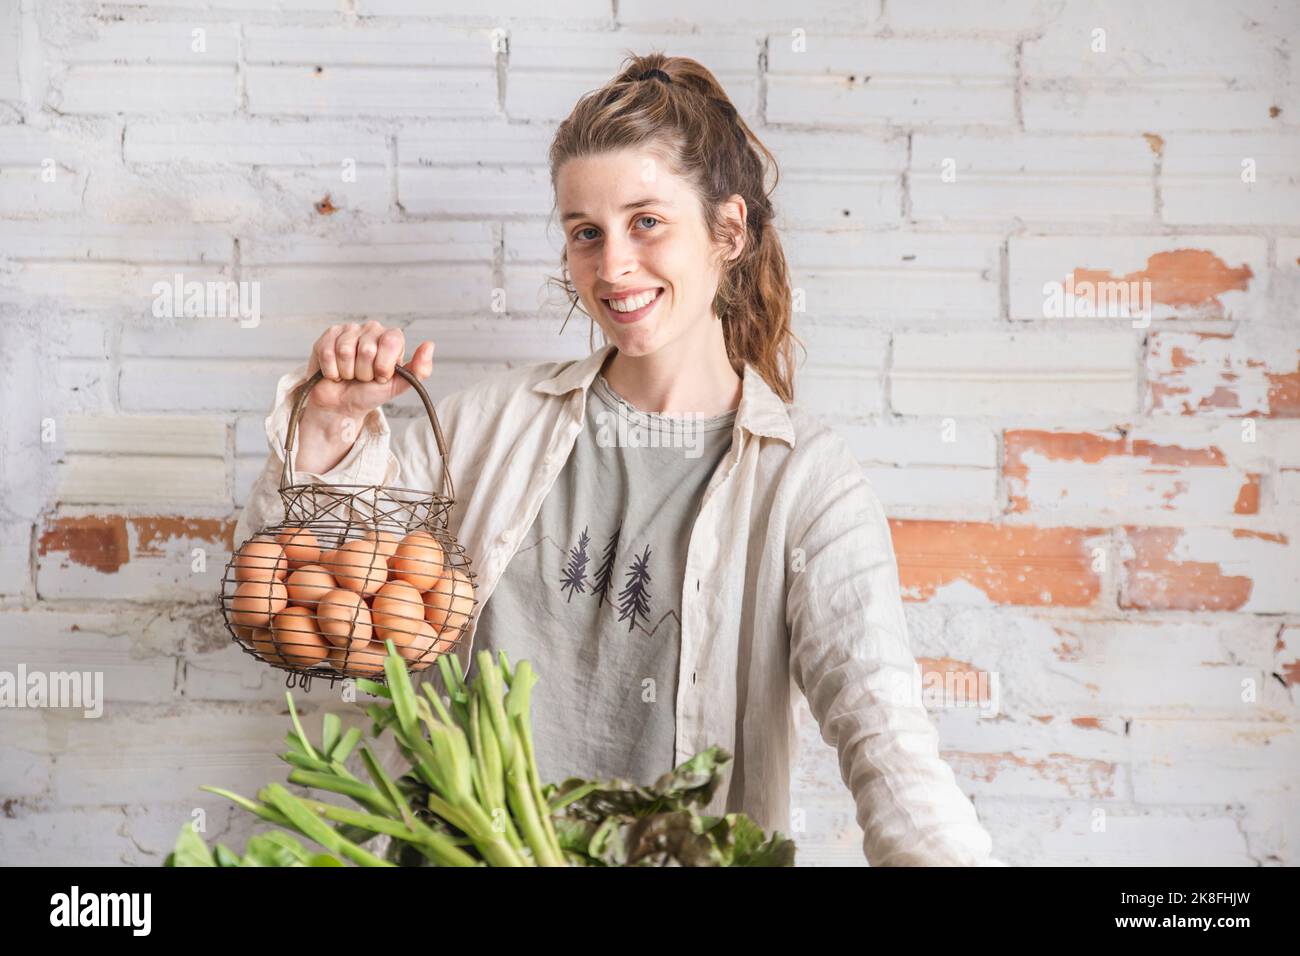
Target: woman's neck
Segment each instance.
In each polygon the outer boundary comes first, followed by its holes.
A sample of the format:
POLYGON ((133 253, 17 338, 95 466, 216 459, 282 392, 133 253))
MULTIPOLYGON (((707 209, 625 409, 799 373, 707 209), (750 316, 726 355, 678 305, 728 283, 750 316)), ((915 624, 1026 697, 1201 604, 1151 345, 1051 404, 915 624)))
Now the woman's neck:
POLYGON ((629 356, 614 348, 602 371, 611 388, 640 411, 667 414, 695 413, 710 417, 738 408, 742 392, 742 379, 732 367, 727 355, 720 321, 713 320, 700 336, 683 336, 646 356, 629 356))

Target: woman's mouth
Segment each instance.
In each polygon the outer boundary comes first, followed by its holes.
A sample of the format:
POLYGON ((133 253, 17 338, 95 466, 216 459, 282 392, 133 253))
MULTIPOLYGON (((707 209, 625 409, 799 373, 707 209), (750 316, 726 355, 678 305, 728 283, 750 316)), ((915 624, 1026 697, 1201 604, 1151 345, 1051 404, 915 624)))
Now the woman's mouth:
MULTIPOLYGON (((622 324, 628 324, 636 322, 645 317, 655 306, 664 291, 662 287, 653 291, 653 298, 631 311, 620 311, 614 308, 607 299, 600 299, 607 314, 615 321, 622 324)), ((622 308, 645 299, 650 293, 644 293, 618 301, 622 308)))

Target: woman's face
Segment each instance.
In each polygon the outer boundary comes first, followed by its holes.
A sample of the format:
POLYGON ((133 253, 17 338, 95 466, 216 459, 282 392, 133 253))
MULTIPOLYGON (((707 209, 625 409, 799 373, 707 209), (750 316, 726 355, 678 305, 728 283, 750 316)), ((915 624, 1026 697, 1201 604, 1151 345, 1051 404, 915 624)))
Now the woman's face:
MULTIPOLYGON (((669 171, 666 164, 652 152, 626 149, 568 160, 557 175, 557 198, 571 278, 585 308, 621 353, 636 356, 650 354, 679 339, 686 341, 704 331, 714 319, 712 306, 720 274, 718 264, 724 256, 734 256, 740 247, 719 248, 709 241, 699 204, 689 184, 669 171), (609 299, 642 292, 649 294, 612 304, 609 299)), ((727 209, 743 218, 743 199, 737 207, 727 209)))

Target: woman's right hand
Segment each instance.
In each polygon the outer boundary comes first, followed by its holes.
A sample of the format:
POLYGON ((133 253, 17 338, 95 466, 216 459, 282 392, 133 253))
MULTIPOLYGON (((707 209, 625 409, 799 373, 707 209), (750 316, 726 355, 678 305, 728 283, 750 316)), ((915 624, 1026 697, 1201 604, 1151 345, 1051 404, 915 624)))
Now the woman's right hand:
MULTIPOLYGON (((308 366, 308 378, 320 370, 324 376, 311 388, 299 423, 295 467, 301 471, 324 474, 332 470, 345 458, 357 439, 361 425, 370 412, 409 389, 411 384, 394 370, 405 355, 404 333, 401 329, 384 327, 375 320, 362 326, 355 323, 331 326, 314 344, 308 366)), ((432 371, 433 341, 425 341, 416 350, 406 368, 420 380, 427 379, 432 371)))
MULTIPOLYGON (((313 345, 308 367, 309 378, 319 369, 324 375, 308 395, 308 406, 343 417, 362 419, 372 410, 385 404, 411 388, 410 383, 395 371, 405 356, 405 336, 400 328, 387 328, 373 319, 362 326, 355 323, 330 326, 313 345)), ((433 341, 425 341, 415 351, 407 369, 419 379, 427 379, 432 371, 433 341)))

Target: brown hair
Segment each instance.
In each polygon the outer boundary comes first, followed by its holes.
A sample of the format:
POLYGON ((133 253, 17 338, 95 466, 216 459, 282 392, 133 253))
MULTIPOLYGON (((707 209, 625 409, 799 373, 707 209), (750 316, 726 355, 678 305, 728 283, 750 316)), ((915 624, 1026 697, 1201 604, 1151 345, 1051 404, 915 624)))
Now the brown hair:
MULTIPOLYGON (((775 158, 741 118, 714 75, 696 60, 654 52, 644 56, 629 54, 616 77, 601 88, 583 95, 567 118, 559 125, 548 155, 553 190, 562 164, 571 159, 618 149, 645 147, 662 154, 674 172, 691 183, 700 199, 706 228, 717 243, 730 241, 720 205, 734 193, 745 198, 747 239, 740 257, 724 263, 713 306, 722 323, 728 358, 739 375, 749 363, 784 401, 793 402, 793 342, 800 342, 791 330, 791 289, 785 256, 774 226, 770 195, 780 177, 775 158), (773 172, 772 188, 764 188, 767 169, 773 172)), ((562 256, 563 288, 575 308, 579 299, 568 278, 567 249, 562 256)))

